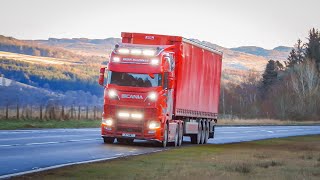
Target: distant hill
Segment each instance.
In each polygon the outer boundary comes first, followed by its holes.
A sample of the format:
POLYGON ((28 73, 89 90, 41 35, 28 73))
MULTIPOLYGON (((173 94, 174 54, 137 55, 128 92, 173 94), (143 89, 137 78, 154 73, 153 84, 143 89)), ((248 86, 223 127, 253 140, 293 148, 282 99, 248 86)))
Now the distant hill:
POLYGON ((116 44, 121 42, 121 39, 117 38, 96 39, 78 38, 67 39, 67 38, 60 39, 54 38, 50 38, 47 40, 41 40, 31 41, 29 42, 34 42, 41 45, 49 46, 59 48, 63 48, 78 54, 96 56, 102 56, 107 57, 110 55, 109 54, 116 44))
POLYGON ((243 52, 249 54, 265 57, 265 58, 270 59, 282 61, 285 61, 287 58, 292 48, 293 47, 279 46, 271 50, 268 50, 260 47, 252 46, 240 46, 242 47, 233 48, 229 49, 234 51, 243 52))
MULTIPOLYGON (((56 94, 65 95, 67 96, 54 97, 61 100, 61 97, 70 103, 80 102, 82 100, 88 103, 99 102, 102 98, 103 91, 97 82, 100 66, 109 59, 109 53, 113 50, 114 45, 122 41, 118 38, 94 39, 81 38, 63 39, 51 38, 47 40, 20 40, 10 37, 0 36, 0 74, 6 78, 30 86, 56 94)), ((248 72, 252 70, 262 74, 269 59, 280 60, 282 61, 286 59, 291 49, 290 47, 281 46, 277 47, 272 50, 268 50, 258 47, 242 47, 229 49, 206 41, 200 41, 208 46, 219 50, 223 52, 223 73, 222 77, 224 82, 230 82, 237 83, 241 82, 248 72)), ((33 92, 28 90, 19 93, 19 88, 9 87, 5 90, 2 86, 2 92, 6 91, 6 93, 1 93, 0 97, 4 98, 6 94, 10 92, 18 97, 22 94, 26 95, 33 92)), ((36 96, 49 98, 52 96, 46 95, 36 90, 30 97, 36 96)), ((199 40, 193 39, 199 42, 199 40)))
POLYGON ((63 59, 67 59, 71 61, 76 61, 81 62, 85 61, 94 63, 95 62, 101 63, 105 58, 97 56, 83 56, 82 54, 78 54, 67 50, 67 49, 57 47, 47 46, 43 44, 41 44, 35 41, 29 41, 19 40, 12 37, 8 37, 1 35, 0 36, 0 51, 9 52, 28 55, 34 56, 47 57, 58 58, 63 59))

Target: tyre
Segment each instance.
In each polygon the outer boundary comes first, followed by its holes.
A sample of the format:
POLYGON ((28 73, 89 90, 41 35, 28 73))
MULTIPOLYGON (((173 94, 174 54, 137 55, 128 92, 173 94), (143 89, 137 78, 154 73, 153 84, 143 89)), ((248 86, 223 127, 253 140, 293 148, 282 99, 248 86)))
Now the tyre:
POLYGON ((204 140, 204 144, 207 144, 209 137, 209 127, 210 127, 208 122, 206 122, 205 125, 205 133, 204 140))
POLYGON ((178 133, 179 131, 178 136, 178 146, 182 146, 183 140, 183 127, 182 122, 179 126, 178 133))
POLYGON ((200 121, 199 120, 198 127, 197 142, 197 144, 201 144, 203 141, 202 142, 203 137, 202 139, 203 134, 202 127, 202 122, 200 121))
POLYGON ((205 143, 205 137, 206 131, 205 127, 205 123, 204 120, 202 124, 201 122, 201 138, 200 143, 203 144, 205 143))
POLYGON ((109 144, 115 143, 114 142, 115 138, 111 137, 103 137, 104 143, 109 144))
POLYGON ((175 134, 175 138, 173 146, 174 144, 174 147, 176 147, 178 146, 179 136, 179 125, 177 125, 176 131, 175 134))
POLYGON ((164 126, 164 138, 162 142, 156 144, 158 144, 158 146, 165 148, 167 146, 168 142, 168 126, 167 122, 164 126))
POLYGON ((122 138, 117 138, 117 142, 122 144, 126 143, 126 139, 122 138))

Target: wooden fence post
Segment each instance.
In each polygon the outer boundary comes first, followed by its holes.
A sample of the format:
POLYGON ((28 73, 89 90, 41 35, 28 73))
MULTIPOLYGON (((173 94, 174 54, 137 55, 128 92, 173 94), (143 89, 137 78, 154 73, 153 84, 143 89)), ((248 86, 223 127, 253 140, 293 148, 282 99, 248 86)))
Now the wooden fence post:
POLYGON ((80 120, 81 115, 81 111, 80 113, 81 109, 79 105, 78 107, 78 120, 80 120))
POLYGON ((8 116, 8 108, 9 110, 8 106, 10 105, 6 104, 6 119, 10 118, 8 116))
POLYGON ((60 119, 63 120, 65 115, 64 108, 64 106, 62 106, 61 115, 60 114, 60 119))
POLYGON ((94 106, 94 121, 96 118, 96 106, 94 106))
POLYGON ((19 120, 20 116, 19 118, 19 104, 17 104, 16 113, 17 120, 19 120))
POLYGON ((43 118, 42 109, 43 108, 41 104, 40 107, 40 120, 44 119, 43 118))
POLYGON ((73 119, 73 104, 71 107, 71 119, 73 119))
POLYGON ((86 120, 88 120, 88 114, 89 108, 90 107, 86 106, 86 120))

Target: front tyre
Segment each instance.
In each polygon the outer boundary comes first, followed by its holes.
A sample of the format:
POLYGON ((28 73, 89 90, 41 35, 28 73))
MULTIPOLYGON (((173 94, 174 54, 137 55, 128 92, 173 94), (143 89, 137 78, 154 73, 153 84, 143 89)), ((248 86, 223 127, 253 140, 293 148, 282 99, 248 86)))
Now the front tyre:
POLYGON ((104 143, 109 144, 115 143, 114 142, 115 138, 111 137, 103 137, 104 143))

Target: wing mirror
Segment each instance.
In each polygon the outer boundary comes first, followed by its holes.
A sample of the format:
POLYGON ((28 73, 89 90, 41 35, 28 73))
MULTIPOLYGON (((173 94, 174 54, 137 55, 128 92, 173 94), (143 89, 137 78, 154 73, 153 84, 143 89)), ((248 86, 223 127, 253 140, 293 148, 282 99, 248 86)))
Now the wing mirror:
POLYGON ((176 82, 172 79, 174 78, 169 78, 168 85, 168 89, 173 89, 174 87, 174 82, 176 82))
POLYGON ((100 71, 99 80, 98 81, 99 85, 104 86, 104 81, 105 67, 101 68, 100 67, 100 71))

